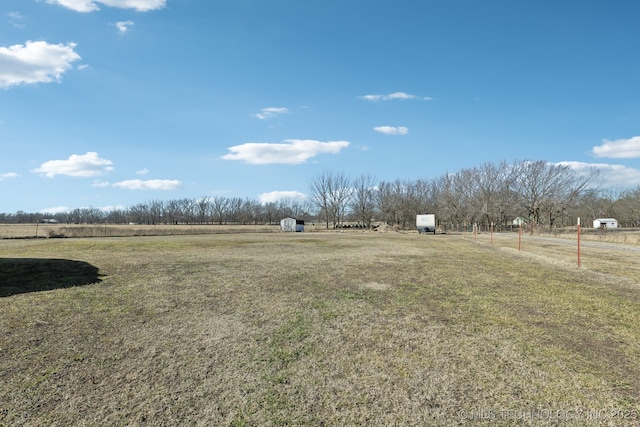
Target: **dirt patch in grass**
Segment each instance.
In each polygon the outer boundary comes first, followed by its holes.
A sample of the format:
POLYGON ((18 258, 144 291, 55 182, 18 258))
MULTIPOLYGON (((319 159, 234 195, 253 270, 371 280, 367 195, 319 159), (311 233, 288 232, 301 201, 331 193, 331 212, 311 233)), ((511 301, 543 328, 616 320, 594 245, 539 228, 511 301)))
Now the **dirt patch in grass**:
POLYGON ((390 285, 383 283, 373 282, 370 282, 362 284, 359 286, 363 289, 369 289, 381 291, 385 291, 389 289, 390 289, 390 285))

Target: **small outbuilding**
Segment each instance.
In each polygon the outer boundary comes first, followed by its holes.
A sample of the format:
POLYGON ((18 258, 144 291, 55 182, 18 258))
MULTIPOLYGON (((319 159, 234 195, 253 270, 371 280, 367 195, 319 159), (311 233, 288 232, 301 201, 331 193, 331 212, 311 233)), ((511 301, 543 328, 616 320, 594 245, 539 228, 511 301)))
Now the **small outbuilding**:
POLYGON ((304 232, 304 222, 305 221, 289 217, 281 220, 280 223, 282 231, 289 232, 304 232))
POLYGON ((598 218, 600 219, 595 219, 593 222, 593 228, 602 229, 617 229, 618 227, 618 222, 616 219, 612 218, 598 218))
POLYGON ((513 225, 518 227, 523 226, 528 224, 528 220, 526 218, 522 217, 516 217, 512 222, 513 225))

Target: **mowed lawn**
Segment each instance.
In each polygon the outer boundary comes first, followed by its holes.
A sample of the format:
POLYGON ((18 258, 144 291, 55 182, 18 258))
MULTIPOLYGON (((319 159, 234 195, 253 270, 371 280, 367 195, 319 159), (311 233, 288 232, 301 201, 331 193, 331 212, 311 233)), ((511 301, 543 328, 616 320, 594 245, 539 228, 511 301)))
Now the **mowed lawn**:
POLYGON ((560 425, 637 425, 640 421, 640 292, 636 279, 608 281, 604 273, 590 274, 588 257, 580 270, 452 235, 421 236, 415 233, 350 232, 346 233, 261 233, 119 238, 0 240, 0 419, 0 426, 31 425, 267 426, 288 425, 333 426, 560 425))

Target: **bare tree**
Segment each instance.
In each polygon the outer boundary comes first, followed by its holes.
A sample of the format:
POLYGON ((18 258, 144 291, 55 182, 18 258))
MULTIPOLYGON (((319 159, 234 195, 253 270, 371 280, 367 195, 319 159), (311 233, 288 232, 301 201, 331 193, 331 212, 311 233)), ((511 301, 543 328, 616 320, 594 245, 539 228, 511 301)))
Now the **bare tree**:
POLYGON ((247 224, 251 223, 256 224, 259 219, 262 209, 262 208, 259 202, 247 198, 244 200, 240 209, 239 217, 239 221, 243 224, 247 224))
POLYGON ((189 198, 185 198, 178 201, 184 220, 184 222, 188 223, 192 223, 196 222, 196 204, 194 200, 189 198))
POLYGON ((320 216, 325 220, 327 230, 329 228, 330 208, 330 198, 329 191, 331 178, 329 172, 325 171, 318 175, 311 181, 309 189, 310 191, 310 200, 313 205, 319 212, 320 216))
POLYGON ((215 197, 210 200, 213 220, 221 226, 226 221, 226 217, 229 204, 229 199, 222 197, 215 197))
POLYGON ((179 200, 174 199, 168 201, 165 205, 165 223, 177 224, 182 221, 183 221, 181 208, 181 204, 179 200))
POLYGON ((434 194, 432 181, 425 179, 418 179, 406 185, 406 196, 408 204, 409 212, 414 220, 415 215, 433 212, 434 203, 433 196, 434 194))
POLYGON ((335 173, 332 180, 330 182, 330 202, 332 215, 332 219, 334 228, 343 224, 346 215, 347 209, 350 203, 352 195, 351 180, 343 173, 335 173))
POLYGON ((375 184, 375 177, 363 174, 353 180, 353 190, 351 202, 351 209, 357 222, 361 223, 365 227, 370 227, 372 219, 374 215, 376 206, 375 201, 375 195, 377 190, 375 184))
POLYGON ((310 201, 319 211, 326 223, 327 230, 331 221, 334 229, 341 224, 344 218, 351 196, 350 179, 343 173, 336 173, 324 171, 313 180, 310 185, 310 201))
POLYGON ((635 227, 640 225, 640 186, 634 189, 622 192, 617 199, 616 206, 616 215, 620 216, 618 219, 621 225, 629 227, 635 227))
POLYGON ((503 161, 496 165, 492 163, 485 163, 478 167, 463 170, 459 173, 461 177, 460 186, 463 190, 467 207, 471 209, 474 220, 480 222, 486 229, 491 225, 506 225, 508 215, 513 213, 512 207, 514 198, 511 188, 513 184, 513 169, 503 161))
POLYGON ((198 218, 199 224, 203 224, 207 222, 207 217, 210 210, 210 196, 203 196, 195 202, 197 211, 198 218))
POLYGON ((462 194, 459 192, 455 181, 458 179, 457 175, 448 173, 435 180, 434 207, 435 213, 444 221, 454 225, 459 225, 467 223, 468 219, 465 214, 465 209, 462 198, 462 194))
POLYGON ((579 198, 587 189, 590 184, 599 173, 595 169, 585 175, 579 174, 567 164, 557 164, 544 161, 534 161, 524 160, 517 162, 514 166, 515 177, 514 188, 519 198, 520 205, 524 208, 534 224, 539 225, 543 222, 543 216, 548 215, 548 227, 553 227, 556 218, 578 202, 579 198))
POLYGON ((227 216, 229 221, 237 224, 241 222, 241 217, 243 205, 243 199, 235 197, 230 199, 229 198, 228 208, 228 212, 227 216))
POLYGON ((407 224, 415 221, 415 206, 412 206, 412 191, 413 183, 409 181, 396 180, 392 182, 382 181, 379 185, 376 193, 378 206, 384 222, 391 225, 396 225, 404 228, 407 224))

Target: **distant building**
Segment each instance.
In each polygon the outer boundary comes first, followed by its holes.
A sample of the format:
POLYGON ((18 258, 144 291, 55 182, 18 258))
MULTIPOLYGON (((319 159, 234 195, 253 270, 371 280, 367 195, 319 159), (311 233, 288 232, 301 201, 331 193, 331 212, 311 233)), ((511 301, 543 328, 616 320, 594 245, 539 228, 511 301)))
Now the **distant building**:
POLYGON ((305 221, 289 217, 281 220, 280 223, 282 231, 289 232, 304 232, 304 222, 305 221))
POLYGON ((595 219, 593 222, 593 228, 608 229, 617 229, 618 227, 618 222, 616 219, 612 218, 598 218, 600 219, 595 219))
POLYGON ((513 220, 512 224, 515 226, 523 226, 527 224, 528 222, 528 220, 526 218, 522 217, 517 217, 513 220))

